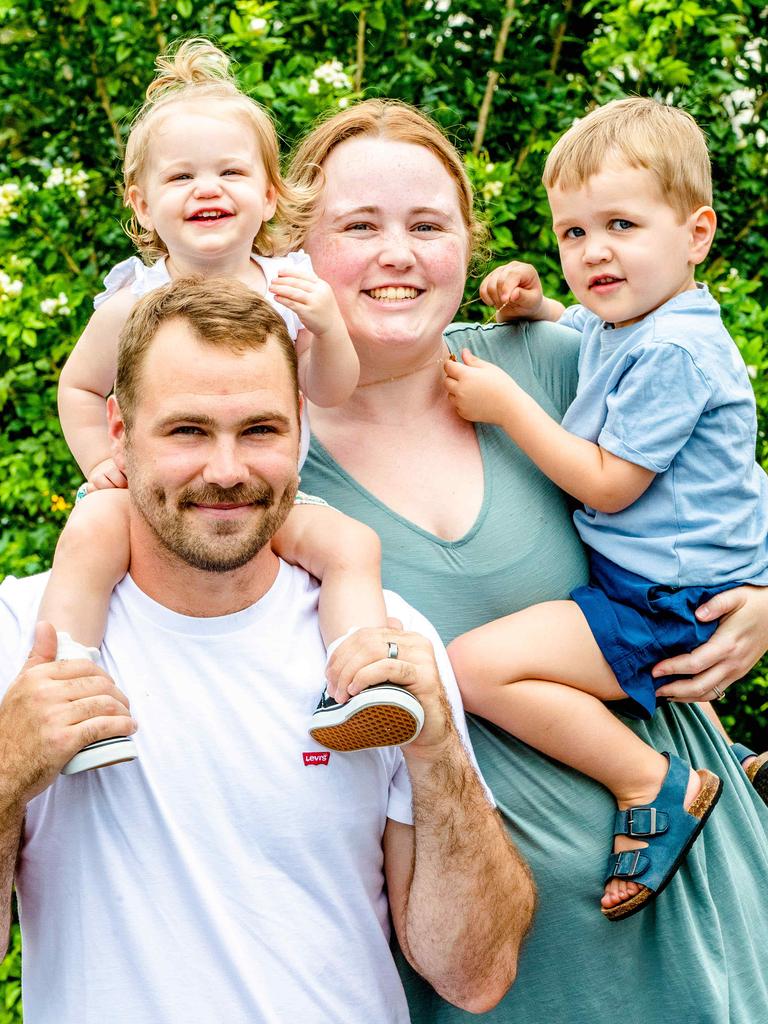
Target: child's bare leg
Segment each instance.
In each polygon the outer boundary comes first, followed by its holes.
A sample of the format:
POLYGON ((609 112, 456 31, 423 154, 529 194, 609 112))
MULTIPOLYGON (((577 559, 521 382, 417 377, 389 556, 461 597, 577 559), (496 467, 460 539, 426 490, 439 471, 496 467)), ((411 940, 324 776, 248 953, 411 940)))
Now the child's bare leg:
MULTIPOLYGON (((535 606, 467 633, 448 646, 466 708, 489 719, 537 749, 600 782, 612 792, 620 809, 652 802, 662 786, 669 764, 664 756, 647 745, 611 713, 604 703, 625 696, 596 642, 581 610, 573 601, 559 601, 535 606)), ((632 897, 642 888, 634 882, 615 879, 608 882, 601 904, 608 909, 632 897)), ((614 853, 649 845, 626 836, 615 836, 614 853)), ((688 808, 700 790, 700 777, 691 770, 684 805, 688 808)))
POLYGON ((327 505, 294 505, 284 525, 273 539, 273 550, 288 562, 299 565, 322 582, 319 606, 320 628, 326 647, 356 626, 385 626, 387 620, 380 575, 380 541, 375 531, 327 505))
POLYGON ((39 620, 51 622, 58 631, 68 633, 75 641, 86 646, 97 647, 101 644, 105 628, 110 596, 115 586, 127 572, 129 561, 128 490, 115 488, 94 491, 76 505, 57 543, 51 575, 42 600, 38 616, 39 620))
MULTIPOLYGON (((358 626, 386 626, 387 620, 380 579, 380 544, 377 535, 369 528, 325 505, 295 505, 285 524, 273 540, 274 550, 287 560, 302 567, 321 580, 319 611, 321 633, 327 647, 358 626)), ((417 699, 404 688, 390 684, 382 684, 363 691, 350 698, 347 692, 332 691, 329 682, 312 717, 309 732, 316 741, 332 750, 351 751, 380 746, 399 745, 409 742, 418 735, 424 720, 423 710, 417 699)))

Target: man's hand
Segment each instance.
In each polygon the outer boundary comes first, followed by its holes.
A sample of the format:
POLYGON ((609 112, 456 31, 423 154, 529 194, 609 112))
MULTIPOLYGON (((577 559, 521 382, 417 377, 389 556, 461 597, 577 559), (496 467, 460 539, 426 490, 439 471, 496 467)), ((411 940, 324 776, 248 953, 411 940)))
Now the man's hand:
POLYGON ((88 491, 112 488, 127 488, 127 480, 123 472, 118 467, 112 458, 107 458, 93 467, 88 477, 88 491))
POLYGON ((537 271, 532 265, 520 262, 512 262, 492 271, 482 282, 479 292, 482 302, 496 308, 496 320, 501 323, 518 319, 558 321, 565 307, 560 303, 545 297, 537 271))
POLYGON ((515 399, 518 387, 509 375, 495 365, 473 355, 467 348, 462 351, 462 362, 447 360, 444 366, 446 377, 444 383, 451 402, 459 415, 466 420, 503 425, 507 411, 515 399))
POLYGON ((435 660, 432 644, 421 634, 403 631, 401 623, 395 619, 389 619, 387 628, 366 628, 357 630, 334 651, 327 668, 328 688, 330 695, 339 702, 343 702, 370 686, 389 681, 407 689, 420 701, 425 714, 424 725, 419 735, 406 749, 411 754, 439 749, 454 732, 452 716, 435 660), (387 656, 390 643, 397 643, 398 657, 394 659, 387 656))
POLYGON ((270 290, 279 301, 298 315, 305 327, 315 336, 323 336, 334 333, 343 321, 331 286, 311 272, 292 268, 277 273, 270 286, 270 290))
POLYGON ((48 623, 38 623, 32 649, 20 673, 8 689, 0 705, 0 807, 22 807, 51 784, 64 764, 86 745, 103 739, 130 735, 136 731, 136 724, 130 715, 128 700, 102 668, 87 660, 56 661, 57 638, 54 628, 48 623))

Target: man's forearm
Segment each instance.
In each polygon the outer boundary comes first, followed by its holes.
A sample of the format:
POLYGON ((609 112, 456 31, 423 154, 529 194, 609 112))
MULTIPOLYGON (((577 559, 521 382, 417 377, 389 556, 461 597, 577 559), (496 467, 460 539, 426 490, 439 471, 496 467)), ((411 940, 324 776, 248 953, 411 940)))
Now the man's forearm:
POLYGON ((15 871, 24 819, 24 808, 4 806, 0 815, 0 950, 3 958, 7 952, 10 936, 11 908, 11 896, 15 871))
POLYGON ((498 814, 493 810, 459 739, 454 732, 442 758, 435 762, 407 758, 413 791, 415 842, 412 879, 405 911, 406 956, 446 999, 476 1013, 489 1009, 501 999, 514 980, 522 941, 532 921, 535 904, 535 890, 530 870, 506 834, 498 814))

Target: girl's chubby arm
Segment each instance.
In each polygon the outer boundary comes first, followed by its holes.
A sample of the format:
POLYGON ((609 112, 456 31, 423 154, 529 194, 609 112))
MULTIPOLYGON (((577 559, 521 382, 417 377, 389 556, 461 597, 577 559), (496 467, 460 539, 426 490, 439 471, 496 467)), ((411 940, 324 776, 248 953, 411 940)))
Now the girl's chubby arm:
POLYGON ((61 372, 58 393, 59 415, 66 440, 86 478, 97 487, 125 486, 125 480, 112 462, 107 430, 106 399, 113 389, 116 371, 119 335, 136 300, 128 288, 124 288, 96 309, 61 372))
POLYGON ((498 367, 475 356, 465 348, 462 353, 463 363, 446 360, 445 369, 448 395, 459 415, 468 420, 491 423, 502 428, 541 470, 559 487, 585 504, 604 513, 618 513, 638 499, 650 485, 655 475, 653 471, 620 458, 594 443, 569 433, 556 422, 508 375, 498 367))
POLYGON ((299 334, 296 345, 299 368, 299 383, 302 391, 311 402, 322 407, 331 407, 343 404, 353 393, 359 378, 359 361, 330 286, 311 271, 297 268, 277 273, 270 286, 270 290, 278 300, 298 315, 305 327, 299 334))
POLYGON ((514 261, 492 271, 482 282, 479 291, 482 301, 487 305, 495 307, 497 322, 501 323, 521 319, 558 322, 566 307, 558 301, 545 297, 537 271, 531 264, 514 261))

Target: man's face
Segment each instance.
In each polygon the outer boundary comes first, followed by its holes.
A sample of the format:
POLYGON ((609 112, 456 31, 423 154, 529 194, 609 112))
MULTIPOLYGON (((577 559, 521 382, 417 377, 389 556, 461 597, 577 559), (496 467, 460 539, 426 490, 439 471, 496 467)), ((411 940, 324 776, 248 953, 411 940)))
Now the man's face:
POLYGON ((290 512, 297 485, 298 425, 295 394, 285 357, 276 341, 269 339, 263 347, 239 353, 200 342, 187 321, 175 320, 164 323, 153 340, 143 363, 133 426, 126 433, 114 402, 111 411, 115 458, 127 476, 132 504, 138 513, 138 524, 161 548, 187 564, 204 571, 227 572, 244 566, 267 544, 290 512))

